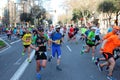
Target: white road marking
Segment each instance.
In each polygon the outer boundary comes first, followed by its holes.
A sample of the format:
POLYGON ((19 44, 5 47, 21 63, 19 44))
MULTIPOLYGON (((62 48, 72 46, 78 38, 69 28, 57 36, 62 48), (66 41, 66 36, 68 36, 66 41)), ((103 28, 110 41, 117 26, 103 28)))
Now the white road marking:
POLYGON ((72 51, 68 45, 66 45, 66 46, 71 53, 72 51))
POLYGON ((15 43, 21 41, 21 39, 18 40, 10 43, 10 44, 14 44, 15 43))
MULTIPOLYGON (((27 63, 27 59, 26 59, 19 68, 14 74, 11 78, 10 80, 19 80, 19 79, 22 75, 27 67, 29 63, 28 61, 27 63)), ((32 60, 34 56, 35 51, 34 49, 31 53, 30 59, 32 60)))
POLYGON ((7 36, 3 36, 0 38, 7 38, 7 36))
POLYGON ((0 40, 4 41, 8 46, 8 47, 0 51, 0 53, 4 52, 5 51, 12 46, 10 46, 10 45, 1 38, 0 39, 0 40))
POLYGON ((20 58, 13 64, 16 65, 20 65, 20 60, 21 62, 22 58, 20 58))

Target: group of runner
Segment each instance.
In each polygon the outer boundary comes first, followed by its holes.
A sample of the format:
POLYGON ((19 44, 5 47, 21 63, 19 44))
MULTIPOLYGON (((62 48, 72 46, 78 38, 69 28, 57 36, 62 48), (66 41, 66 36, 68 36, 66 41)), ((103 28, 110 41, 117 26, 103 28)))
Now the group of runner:
MULTIPOLYGON (((35 52, 36 66, 37 78, 40 79, 41 77, 40 73, 41 69, 46 67, 47 60, 50 62, 53 57, 54 59, 56 53, 57 55, 57 62, 56 69, 60 71, 62 71, 62 68, 60 67, 61 51, 61 44, 63 41, 64 35, 68 34, 68 41, 72 41, 76 39, 76 35, 78 34, 79 28, 75 25, 76 26, 70 25, 70 29, 69 27, 68 32, 67 34, 67 30, 66 26, 64 27, 59 26, 61 25, 57 25, 54 27, 50 26, 49 28, 50 29, 46 31, 43 27, 39 27, 35 29, 34 29, 32 33, 27 29, 26 28, 24 35, 23 33, 22 39, 24 47, 24 49, 22 53, 23 56, 27 48, 28 50, 28 62, 31 62, 30 57, 30 49, 32 48, 36 50, 35 52), (50 57, 47 58, 47 50, 51 50, 52 53, 50 57)), ((82 27, 80 33, 81 31, 81 36, 79 40, 81 40, 85 41, 84 50, 81 50, 81 54, 87 53, 91 50, 89 49, 92 48, 92 61, 98 66, 99 70, 102 70, 103 66, 107 65, 107 66, 109 70, 109 74, 108 72, 107 78, 110 80, 114 80, 113 76, 112 78, 112 74, 115 64, 115 59, 118 59, 120 55, 120 54, 117 54, 115 58, 113 53, 115 48, 120 46, 120 28, 117 26, 113 26, 113 28, 112 32, 107 33, 102 39, 100 32, 99 25, 100 24, 96 24, 91 26, 86 28, 87 27, 82 27), (101 54, 105 57, 103 58, 99 58, 95 56, 95 51, 96 47, 100 44, 102 44, 101 48, 100 49, 101 54), (99 61, 105 61, 105 63, 101 64, 100 65, 99 61)))
POLYGON ((42 27, 35 28, 32 33, 26 28, 25 32, 23 33, 22 40, 24 48, 22 54, 23 56, 26 52, 27 49, 28 51, 28 60, 26 60, 30 63, 31 62, 30 55, 31 48, 34 49, 35 49, 35 53, 36 65, 36 72, 37 72, 36 76, 39 80, 41 77, 40 73, 41 69, 46 67, 47 59, 47 50, 51 50, 52 52, 51 56, 48 59, 49 63, 54 56, 55 58, 55 54, 57 54, 57 62, 56 69, 60 71, 62 71, 62 69, 60 67, 61 51, 61 44, 63 36, 64 35, 60 33, 60 26, 58 25, 56 25, 55 28, 51 27, 50 26, 48 31, 44 30, 44 28, 42 27))
POLYGON ((95 24, 97 25, 94 25, 84 32, 84 34, 82 34, 82 38, 85 38, 85 41, 86 45, 82 47, 86 48, 83 50, 81 50, 81 54, 88 53, 91 47, 92 49, 92 61, 96 63, 95 64, 99 67, 97 68, 101 71, 103 71, 103 67, 106 66, 107 66, 108 72, 109 70, 107 77, 108 80, 116 80, 113 76, 113 72, 115 65, 116 61, 120 56, 120 54, 119 54, 115 54, 118 52, 119 53, 120 41, 120 27, 118 26, 113 26, 111 32, 110 31, 105 35, 102 37, 100 37, 100 33, 99 24, 95 24), (95 50, 98 44, 99 46, 100 42, 102 44, 100 49, 100 53, 105 57, 101 58, 95 57, 95 50), (99 61, 106 61, 103 63, 99 63, 99 61))

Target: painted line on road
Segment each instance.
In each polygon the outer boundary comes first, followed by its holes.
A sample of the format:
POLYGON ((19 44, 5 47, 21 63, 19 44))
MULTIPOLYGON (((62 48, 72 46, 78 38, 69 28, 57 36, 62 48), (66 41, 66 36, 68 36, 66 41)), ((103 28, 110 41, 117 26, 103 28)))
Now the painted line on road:
POLYGON ((4 41, 8 46, 8 47, 0 51, 0 53, 4 52, 5 51, 12 46, 10 46, 10 45, 1 38, 0 39, 0 40, 4 41))
POLYGON ((19 65, 21 60, 23 59, 21 58, 20 58, 13 64, 15 65, 19 65))
POLYGON ((66 46, 71 53, 72 51, 68 45, 66 45, 66 46))
MULTIPOLYGON (((10 80, 19 80, 19 79, 22 75, 27 67, 29 63, 28 61, 27 63, 27 59, 26 59, 19 68, 14 74, 11 78, 10 80)), ((31 53, 30 59, 32 60, 34 56, 35 51, 34 49, 31 53)))
POLYGON ((21 39, 18 40, 10 43, 10 44, 14 44, 15 43, 21 41, 21 39))
POLYGON ((3 36, 0 38, 7 38, 7 36, 3 36))

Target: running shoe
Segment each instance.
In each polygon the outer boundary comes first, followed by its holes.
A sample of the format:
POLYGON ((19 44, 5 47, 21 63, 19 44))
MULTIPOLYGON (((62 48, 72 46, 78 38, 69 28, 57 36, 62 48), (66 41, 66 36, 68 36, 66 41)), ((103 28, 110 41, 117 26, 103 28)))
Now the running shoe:
POLYGON ((93 56, 92 58, 92 62, 94 62, 95 61, 95 57, 93 56))
POLYGON ((109 70, 109 66, 107 66, 106 69, 107 72, 109 70))
POLYGON ((107 79, 110 80, 118 80, 116 79, 115 78, 111 76, 107 76, 107 79))
POLYGON ((95 64, 98 65, 99 59, 97 56, 94 61, 95 64))
POLYGON ((48 62, 51 62, 52 57, 51 55, 48 59, 48 62))
POLYGON ((84 50, 81 50, 80 54, 82 54, 80 55, 84 54, 84 50))
POLYGON ((100 65, 99 63, 98 65, 97 65, 100 72, 104 70, 103 69, 100 65))
POLYGON ((40 80, 41 78, 41 77, 40 73, 37 73, 36 76, 37 79, 40 80))
POLYGON ((27 62, 28 61, 30 63, 31 63, 31 59, 28 58, 27 62))
POLYGON ((62 71, 62 69, 58 66, 56 66, 56 68, 58 71, 62 71))
POLYGON ((22 52, 22 56, 26 55, 24 54, 26 53, 22 52))
POLYGON ((84 47, 81 48, 85 49, 85 44, 81 45, 84 47))

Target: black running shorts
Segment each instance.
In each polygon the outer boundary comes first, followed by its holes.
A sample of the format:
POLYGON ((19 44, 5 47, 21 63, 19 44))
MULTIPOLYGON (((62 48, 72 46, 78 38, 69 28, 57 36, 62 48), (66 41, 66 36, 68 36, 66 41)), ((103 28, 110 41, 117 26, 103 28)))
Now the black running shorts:
POLYGON ((107 60, 111 58, 112 57, 114 56, 110 53, 107 53, 103 52, 103 55, 106 59, 107 60))
POLYGON ((25 48, 27 48, 31 45, 24 45, 25 48))
POLYGON ((47 57, 46 52, 44 52, 36 51, 35 54, 35 59, 38 60, 47 60, 47 57))

